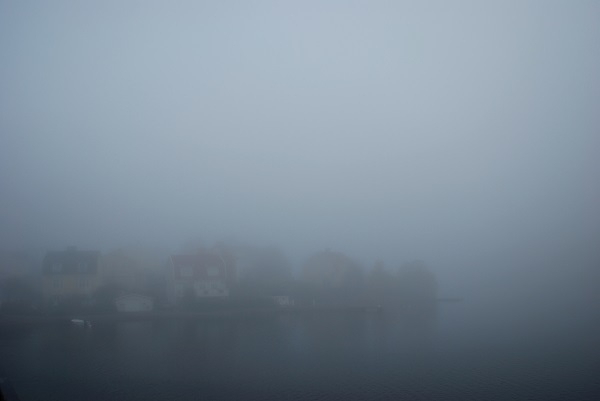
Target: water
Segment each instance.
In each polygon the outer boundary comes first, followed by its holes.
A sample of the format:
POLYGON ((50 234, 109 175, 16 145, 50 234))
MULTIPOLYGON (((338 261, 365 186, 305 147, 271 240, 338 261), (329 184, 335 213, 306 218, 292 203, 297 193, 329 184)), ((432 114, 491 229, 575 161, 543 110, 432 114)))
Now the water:
POLYGON ((253 400, 322 400, 441 399, 448 400, 519 399, 538 400, 579 399, 600 400, 600 352, 597 346, 598 332, 590 325, 567 323, 568 319, 554 320, 510 318, 477 314, 465 304, 443 305, 434 316, 420 318, 398 315, 356 314, 297 316, 282 315, 258 318, 213 318, 196 321, 161 321, 99 322, 90 330, 58 324, 26 329, 0 329, 0 359, 22 400, 217 400, 230 399, 253 400))

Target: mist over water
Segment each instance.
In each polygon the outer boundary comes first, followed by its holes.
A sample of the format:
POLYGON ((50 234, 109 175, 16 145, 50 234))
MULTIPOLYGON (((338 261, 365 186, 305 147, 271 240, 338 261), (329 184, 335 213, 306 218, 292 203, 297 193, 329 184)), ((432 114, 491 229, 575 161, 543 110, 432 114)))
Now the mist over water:
POLYGON ((11 369, 13 383, 25 399, 97 399, 118 398, 135 400, 149 398, 189 400, 202 396, 214 399, 398 399, 493 399, 520 398, 547 400, 560 399, 593 399, 600 384, 597 377, 598 350, 593 346, 596 337, 582 332, 570 338, 576 342, 568 345, 553 332, 518 332, 504 325, 490 330, 474 319, 478 317, 457 307, 444 309, 437 318, 416 319, 396 316, 358 314, 264 317, 245 319, 216 318, 202 321, 116 322, 97 323, 91 332, 64 325, 54 326, 12 336, 5 332, 0 339, 0 350, 5 356, 3 363, 11 369))
MULTIPOLYGON (((119 248, 152 250, 157 272, 165 268, 168 256, 226 244, 236 249, 240 276, 259 263, 259 250, 273 250, 287 278, 299 281, 311 256, 328 249, 346 256, 368 277, 380 261, 393 277, 407 261, 423 260, 437 283, 437 297, 463 298, 462 303, 438 305, 429 330, 414 336, 433 345, 414 359, 423 363, 432 355, 489 348, 491 362, 507 349, 529 357, 530 367, 551 354, 573 354, 573 380, 597 387, 584 373, 598 367, 585 354, 595 356, 593 337, 600 333, 600 187, 600 4, 593 1, 511 1, 488 5, 470 1, 412 4, 408 2, 303 2, 296 4, 262 1, 246 4, 226 2, 108 2, 85 4, 54 2, 3 2, 0 9, 0 252, 25 251, 31 257, 30 274, 40 274, 44 253, 74 246, 107 254, 119 248)), ((364 317, 338 332, 328 324, 313 323, 319 339, 309 346, 304 319, 278 321, 255 338, 252 326, 229 330, 216 324, 219 335, 247 336, 271 345, 224 343, 218 371, 238 365, 249 386, 267 381, 253 376, 302 362, 301 353, 283 353, 251 374, 252 347, 303 346, 315 366, 339 344, 326 336, 330 332, 363 342, 347 355, 365 365, 372 358, 376 378, 411 370, 374 351, 380 345, 388 352, 414 344, 387 326, 381 331, 398 343, 374 336, 364 317)), ((54 385, 45 373, 57 360, 39 345, 63 346, 68 356, 80 337, 64 340, 62 329, 46 329, 0 342, 0 349, 13 355, 10 365, 26 390, 25 375, 35 371, 45 387, 54 385), (37 351, 49 365, 35 369, 37 355, 37 351)), ((89 376, 109 374, 95 350, 106 348, 117 359, 136 351, 131 338, 154 338, 165 347, 182 328, 145 326, 146 322, 121 322, 106 331, 141 330, 140 334, 115 334, 113 343, 91 339, 89 376)), ((423 371, 414 377, 414 390, 436 382, 423 371)), ((530 388, 532 394, 561 375, 549 374, 530 388)), ((185 352, 164 353, 176 365, 185 352)), ((157 369, 153 378, 163 383, 170 374, 157 369)), ((198 355, 211 350, 190 339, 198 355)), ((345 378, 372 377, 359 369, 345 378)), ((318 380, 299 375, 296 386, 318 380)), ((460 389, 477 387, 462 380, 460 389)), ((8 297, 9 290, 1 289, 0 300, 8 297)), ((433 399, 444 391, 421 396, 433 399)))

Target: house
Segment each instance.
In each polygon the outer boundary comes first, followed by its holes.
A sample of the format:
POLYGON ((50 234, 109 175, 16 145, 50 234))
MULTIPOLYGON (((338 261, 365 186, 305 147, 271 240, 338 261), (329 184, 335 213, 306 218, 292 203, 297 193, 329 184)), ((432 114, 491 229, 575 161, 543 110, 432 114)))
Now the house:
POLYGON ((122 295, 116 298, 115 302, 116 306, 118 312, 140 312, 149 311, 153 310, 154 304, 153 299, 150 297, 138 294, 131 293, 122 295))
POLYGON ((98 288, 102 283, 100 272, 100 251, 82 251, 70 246, 67 250, 61 251, 51 251, 47 252, 43 260, 42 269, 42 290, 44 297, 47 301, 56 302, 69 298, 78 297, 90 297, 98 288))
POLYGON ((108 284, 114 285, 121 290, 136 293, 147 289, 148 273, 138 263, 123 250, 121 249, 105 254, 101 258, 101 263, 102 269, 101 273, 103 281, 108 284))
POLYGON ((293 306, 295 305, 295 301, 289 296, 285 295, 279 295, 277 296, 273 296, 271 297, 277 306, 282 307, 288 307, 293 306))
POLYGON ((168 279, 167 289, 169 302, 173 304, 177 303, 185 296, 191 295, 197 298, 222 297, 228 297, 231 285, 230 274, 231 270, 222 256, 215 251, 202 250, 196 253, 192 254, 173 255, 169 258, 168 267, 168 279))

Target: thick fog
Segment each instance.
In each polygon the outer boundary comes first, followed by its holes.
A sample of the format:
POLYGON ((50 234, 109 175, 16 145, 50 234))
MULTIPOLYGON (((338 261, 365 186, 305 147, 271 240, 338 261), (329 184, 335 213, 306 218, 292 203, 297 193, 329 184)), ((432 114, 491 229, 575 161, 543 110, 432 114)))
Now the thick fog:
POLYGON ((0 243, 2 249, 61 249, 69 245, 106 251, 129 243, 176 248, 193 239, 210 245, 223 237, 280 247, 297 267, 313 253, 328 248, 344 253, 369 267, 379 258, 390 268, 416 258, 425 260, 437 276, 442 292, 456 297, 472 294, 561 294, 563 290, 589 300, 597 288, 600 251, 600 4, 594 1, 424 2, 145 2, 51 2, 1 2, 0 7, 0 243))

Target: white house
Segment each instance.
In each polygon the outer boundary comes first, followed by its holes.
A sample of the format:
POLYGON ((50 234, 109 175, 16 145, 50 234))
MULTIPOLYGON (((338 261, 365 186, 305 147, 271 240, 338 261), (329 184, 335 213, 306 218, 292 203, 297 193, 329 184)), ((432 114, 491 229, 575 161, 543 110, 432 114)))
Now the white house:
POLYGON ((216 252, 203 251, 195 254, 172 255, 169 262, 168 277, 168 295, 170 302, 174 304, 180 301, 187 294, 193 295, 196 298, 213 298, 217 297, 221 298, 229 296, 229 286, 231 279, 231 273, 224 259, 216 252))
POLYGON ((273 296, 272 298, 276 305, 280 306, 281 307, 287 307, 294 306, 295 304, 294 300, 292 299, 288 296, 282 295, 278 295, 280 296, 273 296))
POLYGON ((115 301, 118 312, 138 312, 149 311, 153 310, 153 299, 150 297, 137 294, 125 294, 117 297, 115 301))

